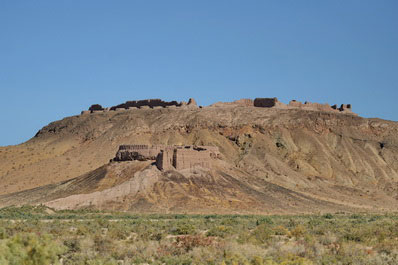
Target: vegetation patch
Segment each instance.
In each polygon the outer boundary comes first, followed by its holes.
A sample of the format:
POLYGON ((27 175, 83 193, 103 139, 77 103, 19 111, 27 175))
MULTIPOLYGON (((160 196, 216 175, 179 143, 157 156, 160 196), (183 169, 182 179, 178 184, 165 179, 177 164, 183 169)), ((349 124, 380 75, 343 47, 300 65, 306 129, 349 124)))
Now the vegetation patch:
POLYGON ((0 208, 0 264, 221 264, 225 265, 246 264, 258 265, 321 264, 398 264, 398 214, 375 215, 371 214, 349 214, 339 213, 319 215, 280 216, 230 215, 134 214, 122 212, 105 212, 87 209, 74 211, 56 211, 43 206, 25 206, 0 208))

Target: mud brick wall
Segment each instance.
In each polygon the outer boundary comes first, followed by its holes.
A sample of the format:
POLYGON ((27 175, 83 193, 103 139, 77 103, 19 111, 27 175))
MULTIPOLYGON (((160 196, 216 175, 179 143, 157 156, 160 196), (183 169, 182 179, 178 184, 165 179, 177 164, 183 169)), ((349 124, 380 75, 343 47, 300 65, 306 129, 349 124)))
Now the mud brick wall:
POLYGON ((270 108, 276 106, 278 99, 276 98, 256 98, 254 101, 254 106, 257 107, 261 107, 270 108))

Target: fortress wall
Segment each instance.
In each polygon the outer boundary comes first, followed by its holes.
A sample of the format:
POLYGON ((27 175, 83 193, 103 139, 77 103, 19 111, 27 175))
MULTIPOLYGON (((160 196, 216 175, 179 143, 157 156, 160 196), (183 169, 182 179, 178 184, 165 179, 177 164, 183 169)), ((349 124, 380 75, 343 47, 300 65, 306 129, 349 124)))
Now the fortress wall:
POLYGON ((351 104, 342 104, 339 109, 341 111, 351 111, 352 107, 351 104))
POLYGON ((256 98, 253 103, 255 107, 263 107, 268 108, 275 107, 278 101, 278 99, 276 98, 256 98))
POLYGON ((210 157, 210 152, 206 150, 200 151, 199 151, 192 149, 176 149, 175 154, 175 161, 174 161, 176 170, 180 170, 190 168, 192 168, 196 166, 200 166, 204 168, 210 168, 210 162, 211 164, 210 157))
POLYGON ((350 104, 342 104, 340 108, 339 109, 340 112, 347 114, 358 115, 352 111, 352 105, 350 104))
POLYGON ((238 99, 240 100, 236 100, 232 102, 234 104, 244 106, 252 106, 254 105, 254 101, 251 99, 238 99))
POLYGON ((120 145, 117 153, 114 159, 116 161, 137 160, 156 160, 157 155, 159 154, 162 149, 164 149, 164 146, 159 145, 155 146, 141 145, 120 145))
POLYGON ((90 106, 89 111, 93 112, 96 111, 101 111, 105 109, 100 105, 98 104, 94 104, 90 106))
POLYGON ((341 113, 354 114, 356 114, 352 112, 352 108, 351 104, 343 104, 339 107, 336 105, 331 106, 327 103, 323 104, 317 103, 305 102, 304 104, 298 101, 294 100, 293 100, 289 102, 288 107, 297 108, 308 110, 323 111, 341 113))
POLYGON ((309 102, 302 103, 299 101, 293 100, 289 102, 288 106, 291 107, 300 108, 310 110, 329 111, 331 111, 332 110, 330 105, 328 104, 313 103, 309 102))
POLYGON ((152 160, 156 161, 156 166, 161 170, 168 170, 175 169, 179 170, 199 166, 206 168, 210 168, 212 159, 220 158, 220 154, 217 147, 211 146, 172 146, 156 145, 152 146, 144 145, 120 145, 113 161, 128 161, 137 160, 141 161, 152 160))
POLYGON ((285 104, 281 102, 276 98, 256 98, 253 103, 253 104, 255 107, 272 108, 287 108, 289 107, 285 104))
POLYGON ((114 110, 118 108, 126 108, 124 109, 131 108, 137 108, 148 107, 150 108, 159 107, 176 106, 181 106, 181 104, 176 101, 169 101, 171 102, 164 101, 160 99, 148 99, 146 100, 142 100, 128 101, 124 103, 111 107, 111 110, 114 110))
POLYGON ((173 150, 167 149, 169 150, 162 150, 158 155, 156 159, 156 164, 158 169, 161 170, 170 170, 174 169, 173 164, 173 150))
POLYGON ((302 108, 311 110, 324 111, 333 111, 333 110, 329 104, 322 104, 318 103, 304 102, 306 103, 302 105, 302 108))
POLYGON ((202 146, 200 147, 204 148, 208 151, 211 158, 219 158, 221 157, 221 153, 219 151, 218 147, 214 146, 202 146))
POLYGON ((254 101, 251 99, 241 99, 231 102, 217 102, 209 106, 214 107, 224 107, 235 106, 250 107, 254 105, 254 101))
POLYGON ((90 106, 89 110, 90 112, 99 111, 107 111, 111 110, 113 111, 117 110, 134 109, 156 108, 177 107, 198 108, 196 101, 192 98, 190 98, 188 103, 184 102, 170 101, 164 101, 160 99, 151 99, 139 100, 127 101, 124 103, 104 109, 101 105, 97 104, 94 104, 90 106))
POLYGON ((210 168, 210 156, 209 152, 205 151, 197 151, 190 149, 177 149, 175 155, 175 168, 178 170, 195 167, 196 166, 200 166, 206 168, 210 168))
POLYGON ((288 106, 292 107, 301 108, 303 104, 302 103, 302 102, 294 100, 291 100, 288 105, 288 106))
MULTIPOLYGON (((254 100, 250 99, 241 99, 231 102, 218 102, 211 105, 210 107, 216 107, 237 106, 248 107, 255 106, 253 107, 272 108, 284 109, 291 108, 298 108, 306 110, 323 111, 356 115, 352 110, 351 104, 343 104, 339 107, 336 105, 330 106, 329 104, 325 104, 306 102, 304 104, 295 100, 290 101, 288 105, 281 102, 275 97, 273 98, 255 98, 254 100)), ((188 103, 183 101, 179 103, 176 101, 167 102, 160 99, 134 100, 108 108, 104 108, 98 104, 94 104, 90 106, 89 111, 82 111, 81 114, 104 112, 111 110, 118 111, 129 109, 145 109, 176 108, 178 107, 183 109, 198 108, 195 100, 191 98, 188 103)))

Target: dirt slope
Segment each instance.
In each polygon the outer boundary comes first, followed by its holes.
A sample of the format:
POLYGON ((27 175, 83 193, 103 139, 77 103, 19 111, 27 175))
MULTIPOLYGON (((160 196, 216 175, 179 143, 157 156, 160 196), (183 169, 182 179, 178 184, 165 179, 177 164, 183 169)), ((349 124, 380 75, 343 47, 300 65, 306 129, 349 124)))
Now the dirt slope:
MULTIPOLYGON (((205 209, 246 210, 260 211, 264 209, 275 211, 303 211, 325 209, 375 209, 396 210, 398 190, 398 123, 376 119, 367 119, 349 115, 291 109, 284 110, 234 106, 230 107, 208 107, 201 109, 162 109, 130 110, 69 117, 46 126, 32 139, 20 146, 0 147, 0 194, 6 194, 62 182, 79 177, 85 180, 90 171, 100 168, 112 158, 120 144, 190 144, 218 146, 223 156, 221 169, 208 175, 217 180, 210 193, 222 192, 222 183, 230 177, 254 189, 253 185, 261 187, 278 187, 264 191, 260 190, 261 196, 247 195, 247 200, 238 207, 231 206, 224 197, 216 196, 221 202, 207 205, 205 209), (306 203, 300 203, 298 198, 287 194, 297 194, 318 202, 318 207, 308 207, 306 203), (282 205, 291 205, 290 199, 298 205, 292 208, 283 209, 282 205), (278 198, 267 204, 266 196, 278 198), (283 190, 283 196, 278 197, 279 188, 283 190)), ((186 210, 200 210, 205 201, 192 202, 179 209, 178 202, 184 205, 184 199, 154 196, 150 199, 143 199, 142 205, 129 202, 111 206, 122 209, 146 209, 155 211, 186 210)), ((167 176, 159 172, 152 172, 158 177, 151 194, 160 194, 169 188, 172 195, 172 189, 163 183, 167 176)), ((96 187, 98 180, 88 178, 86 186, 91 188, 85 191, 74 188, 72 192, 66 192, 63 196, 85 193, 102 192, 96 187)), ((111 189, 135 178, 132 168, 130 173, 119 174, 120 179, 105 187, 111 189)), ((45 201, 58 199, 45 194, 45 201)), ((101 207, 110 207, 111 203, 100 202, 101 207)), ((190 175, 182 175, 184 179, 191 179, 190 175)), ((7 202, 3 195, 0 204, 7 202)), ((241 184, 230 184, 237 189, 241 184)))
POLYGON ((0 196, 0 203, 4 206, 34 203, 35 204, 43 203, 57 209, 73 209, 91 207, 102 209, 123 210, 139 212, 153 212, 170 213, 174 212, 197 213, 276 213, 280 214, 320 212, 350 210, 354 211, 359 209, 322 200, 283 188, 279 186, 257 178, 252 178, 239 170, 229 168, 224 162, 218 161, 212 170, 197 168, 193 170, 171 171, 161 172, 153 164, 146 162, 113 162, 89 173, 77 178, 56 184, 51 184, 32 189, 0 196), (129 176, 128 180, 122 180, 124 176, 129 176))

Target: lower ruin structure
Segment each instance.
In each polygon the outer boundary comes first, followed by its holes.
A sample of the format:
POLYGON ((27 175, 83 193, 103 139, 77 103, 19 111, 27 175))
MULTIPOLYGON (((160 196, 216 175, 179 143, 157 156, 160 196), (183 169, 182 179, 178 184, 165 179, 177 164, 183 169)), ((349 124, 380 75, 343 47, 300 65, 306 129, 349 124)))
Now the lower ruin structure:
POLYGON ((156 145, 151 146, 147 145, 120 145, 113 161, 134 161, 132 160, 145 161, 151 160, 155 161, 156 165, 159 170, 179 170, 197 167, 207 168, 211 168, 212 159, 220 158, 220 154, 217 147, 211 146, 178 146, 156 145))

